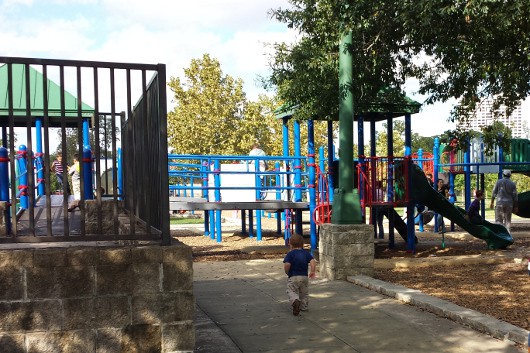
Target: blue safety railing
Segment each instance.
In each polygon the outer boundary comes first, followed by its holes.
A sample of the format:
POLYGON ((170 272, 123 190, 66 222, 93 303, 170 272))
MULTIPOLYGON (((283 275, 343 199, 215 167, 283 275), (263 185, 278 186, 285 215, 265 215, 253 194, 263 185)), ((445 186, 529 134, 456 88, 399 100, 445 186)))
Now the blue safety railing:
MULTIPOLYGON (((180 155, 168 155, 169 188, 171 196, 201 198, 208 202, 243 202, 278 201, 307 202, 311 214, 315 208, 315 193, 310 190, 315 188, 315 176, 311 177, 311 173, 315 174, 315 168, 308 163, 309 157, 262 156, 180 155), (264 162, 267 168, 263 168, 264 162)), ((281 216, 285 223, 285 238, 288 239, 292 233, 291 226, 296 226, 295 232, 302 233, 302 219, 301 214, 297 214, 296 222, 291 222, 291 209, 285 209, 281 216)), ((213 231, 220 228, 220 210, 205 212, 205 236, 212 229, 210 236, 214 238, 213 231)), ((257 240, 261 238, 261 210, 257 210, 256 217, 257 240)), ((316 249, 316 228, 311 224, 311 237, 312 249, 316 249)), ((252 222, 252 212, 249 212, 249 222, 252 222)), ((248 235, 252 237, 252 227, 248 235)))
POLYGON ((308 185, 309 175, 307 171, 307 159, 303 157, 284 157, 268 156, 264 157, 244 156, 224 156, 168 155, 168 163, 170 183, 169 187, 171 196, 188 197, 203 197, 210 201, 217 201, 211 191, 250 190, 254 191, 254 200, 279 200, 300 202, 308 199, 308 185), (233 176, 244 175, 253 177, 253 185, 227 185, 222 183, 222 178, 216 179, 218 175, 233 176), (300 167, 289 170, 285 168, 286 163, 294 164, 296 160, 301 161, 300 167), (264 161, 270 169, 260 170, 259 161, 264 161), (227 165, 237 165, 237 170, 227 170, 227 165), (275 168, 270 168, 273 164, 275 168))

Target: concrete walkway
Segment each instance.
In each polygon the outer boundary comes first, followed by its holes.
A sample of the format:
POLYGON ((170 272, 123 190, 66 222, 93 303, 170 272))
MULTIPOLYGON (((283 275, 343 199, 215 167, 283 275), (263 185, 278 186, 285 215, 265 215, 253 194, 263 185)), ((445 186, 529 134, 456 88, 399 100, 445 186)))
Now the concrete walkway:
MULTIPOLYGON (((310 286, 310 310, 297 316, 292 315, 285 291, 286 278, 281 260, 253 260, 228 262, 194 262, 194 289, 197 306, 197 322, 196 352, 228 353, 233 352, 267 352, 332 353, 337 352, 406 353, 443 352, 460 353, 471 352, 478 353, 485 352, 519 353, 527 351, 508 340, 499 340, 453 321, 439 317, 410 305, 403 304, 394 299, 346 281, 328 281, 320 279, 312 280, 310 286)), ((375 289, 385 289, 385 282, 369 283, 375 289)), ((459 315, 477 315, 473 311, 463 309, 459 315)), ((422 294, 423 298, 417 296, 416 301, 428 301, 433 298, 422 294)), ((394 291, 407 290, 388 284, 394 291)), ((356 280, 370 282, 370 278, 360 278, 356 280)), ((485 325, 500 323, 496 320, 485 325)))

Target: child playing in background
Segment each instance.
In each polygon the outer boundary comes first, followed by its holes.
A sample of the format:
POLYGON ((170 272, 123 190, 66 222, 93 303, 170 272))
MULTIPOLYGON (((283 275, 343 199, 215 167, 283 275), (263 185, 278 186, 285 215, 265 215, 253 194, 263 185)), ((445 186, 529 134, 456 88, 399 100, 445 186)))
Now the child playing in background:
POLYGON ((302 248, 304 243, 302 236, 298 234, 294 234, 289 239, 290 250, 283 260, 285 273, 288 275, 287 288, 287 294, 293 310, 293 315, 297 316, 300 312, 300 309, 304 311, 308 309, 308 299, 309 295, 308 288, 308 278, 315 278, 316 262, 311 254, 302 248), (310 272, 308 277, 308 264, 310 267, 310 272))
POLYGON ((484 223, 484 219, 481 216, 479 212, 480 212, 480 203, 484 198, 484 194, 483 190, 477 190, 475 193, 475 199, 470 205, 467 212, 467 215, 465 216, 466 220, 470 221, 471 223, 479 225, 484 223))

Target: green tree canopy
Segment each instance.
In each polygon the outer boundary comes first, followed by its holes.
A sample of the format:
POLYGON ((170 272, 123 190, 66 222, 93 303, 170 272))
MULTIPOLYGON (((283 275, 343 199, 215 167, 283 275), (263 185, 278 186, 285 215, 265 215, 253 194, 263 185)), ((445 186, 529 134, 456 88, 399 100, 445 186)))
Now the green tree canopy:
MULTIPOLYGON (((174 94, 176 108, 168 114, 168 131, 169 145, 176 154, 194 154, 247 155, 256 141, 268 155, 283 155, 282 130, 282 120, 276 118, 275 111, 281 104, 276 97, 260 95, 256 101, 249 101, 243 91, 241 79, 236 79, 222 73, 220 62, 206 54, 202 58, 192 60, 190 67, 184 70, 186 80, 182 81, 178 78, 171 78, 169 85, 174 94)), ((327 145, 327 124, 315 122, 315 148, 327 145)), ((307 124, 301 124, 301 137, 302 155, 307 153, 307 124)), ((291 148, 293 139, 292 121, 289 121, 291 148)), ((289 154, 294 155, 292 149, 289 154)))
POLYGON ((169 84, 170 89, 174 92, 175 109, 168 114, 168 133, 169 145, 177 154, 237 154, 242 152, 235 131, 239 130, 239 123, 242 117, 246 101, 242 80, 223 74, 220 64, 216 59, 206 54, 200 59, 193 59, 189 67, 184 69, 185 79, 183 83, 179 77, 171 77, 169 84))
POLYGON ((353 34, 353 43, 350 50, 353 56, 354 87, 352 89, 356 106, 374 100, 376 92, 385 87, 401 88, 407 78, 417 78, 420 85, 419 92, 428 96, 426 103, 444 102, 451 98, 459 98, 460 105, 453 110, 452 119, 466 120, 483 98, 493 97, 496 105, 505 104, 509 111, 530 93, 530 1, 476 0, 450 1, 428 0, 405 1, 387 0, 362 0, 345 2, 332 0, 290 0, 292 7, 288 9, 275 9, 270 12, 273 17, 300 32, 302 38, 293 45, 277 44, 275 54, 271 61, 272 74, 268 83, 277 87, 280 98, 287 101, 299 103, 302 117, 338 115, 338 45, 341 34, 351 30, 353 34))

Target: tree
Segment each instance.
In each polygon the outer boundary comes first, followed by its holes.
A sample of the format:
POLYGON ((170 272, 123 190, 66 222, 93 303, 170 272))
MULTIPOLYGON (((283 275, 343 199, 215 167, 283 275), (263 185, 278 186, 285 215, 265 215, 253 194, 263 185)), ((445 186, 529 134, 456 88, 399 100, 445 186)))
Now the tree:
POLYGON ((177 77, 171 77, 169 86, 174 93, 175 109, 168 113, 168 132, 169 146, 178 154, 224 154, 228 155, 239 154, 243 152, 237 132, 239 130, 246 102, 245 94, 243 90, 243 83, 241 79, 235 79, 228 75, 223 74, 219 61, 204 53, 202 59, 193 59, 189 68, 184 70, 185 76, 184 81, 177 77))
MULTIPOLYGON (((175 95, 174 99, 177 104, 174 110, 168 114, 168 131, 169 145, 176 154, 195 154, 246 155, 251 150, 254 143, 259 142, 267 155, 283 155, 282 128, 283 121, 275 116, 282 102, 275 97, 260 95, 257 101, 248 101, 242 89, 242 81, 223 74, 219 62, 206 54, 200 59, 193 59, 189 68, 185 70, 186 81, 182 82, 179 78, 172 78, 169 85, 175 95)), ((327 124, 323 122, 315 122, 315 148, 327 145, 327 124)), ((307 155, 307 125, 304 121, 301 125, 301 141, 302 155, 307 155)), ((290 155, 295 154, 292 149, 293 133, 293 121, 289 120, 290 155)))
POLYGON ((404 1, 391 0, 342 2, 330 0, 291 0, 292 8, 271 10, 271 16, 300 32, 302 39, 293 45, 276 44, 276 52, 271 60, 272 73, 268 83, 277 87, 281 99, 299 103, 305 118, 323 113, 337 114, 338 98, 338 45, 341 34, 351 30, 353 34, 353 45, 348 49, 353 57, 354 87, 351 87, 357 109, 364 103, 374 100, 377 92, 386 87, 401 88, 407 78, 417 78, 420 85, 419 93, 428 95, 426 103, 443 102, 455 97, 461 103, 453 110, 451 120, 467 120, 480 100, 490 97, 495 99, 494 108, 504 104, 509 112, 530 93, 530 58, 527 54, 530 43, 530 7, 528 1, 472 0, 443 2, 432 0, 404 1))
MULTIPOLYGON (((117 125, 113 127, 112 121, 109 117, 100 116, 99 129, 99 140, 100 150, 99 148, 100 158, 112 158, 112 136, 114 133, 114 138, 117 143, 120 139, 120 129, 117 125)), ((67 161, 68 165, 73 163, 73 157, 74 153, 79 153, 81 157, 83 151, 79 148, 79 130, 75 128, 65 128, 65 136, 64 140, 62 134, 61 129, 57 129, 57 137, 59 141, 63 141, 65 141, 67 161)), ((91 149, 93 155, 96 153, 95 130, 91 129, 89 136, 91 149)), ((62 152, 62 146, 60 143, 51 157, 55 156, 57 152, 62 152)), ((115 125, 119 122, 115 121, 115 125)))
MULTIPOLYGON (((403 156, 404 154, 405 143, 404 139, 405 131, 405 125, 403 121, 399 120, 394 120, 392 126, 393 124, 393 156, 403 156)), ((388 136, 387 133, 387 124, 386 121, 383 125, 384 130, 376 133, 376 154, 379 156, 388 156, 387 145, 388 136)))

